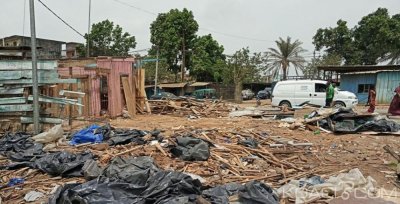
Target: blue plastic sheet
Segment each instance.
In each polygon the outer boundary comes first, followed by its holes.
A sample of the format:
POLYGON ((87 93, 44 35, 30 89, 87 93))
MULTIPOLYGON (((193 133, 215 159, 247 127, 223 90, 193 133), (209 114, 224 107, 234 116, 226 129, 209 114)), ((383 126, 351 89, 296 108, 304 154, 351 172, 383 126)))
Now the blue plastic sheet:
POLYGON ((91 142, 92 143, 101 143, 103 140, 103 133, 100 131, 96 132, 97 129, 101 128, 101 127, 95 124, 92 125, 85 129, 83 129, 74 134, 70 142, 71 145, 75 145, 85 143, 91 142))
POLYGON ((11 178, 8 183, 7 186, 9 187, 21 184, 22 184, 26 181, 22 178, 11 178))

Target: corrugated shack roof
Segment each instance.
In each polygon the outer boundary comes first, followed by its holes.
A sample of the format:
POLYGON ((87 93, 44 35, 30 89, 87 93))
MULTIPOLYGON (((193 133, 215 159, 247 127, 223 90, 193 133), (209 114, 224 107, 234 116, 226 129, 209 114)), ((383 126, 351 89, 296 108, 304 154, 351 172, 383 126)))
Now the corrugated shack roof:
POLYGON ((186 86, 188 84, 186 83, 171 83, 167 84, 160 84, 158 85, 162 88, 181 88, 186 86))
POLYGON ((336 66, 329 65, 327 66, 317 66, 318 70, 323 71, 333 71, 339 73, 361 72, 374 71, 400 71, 400 65, 354 65, 336 66))
POLYGON ((195 82, 190 85, 188 85, 192 87, 207 86, 211 84, 212 83, 208 82, 195 82))

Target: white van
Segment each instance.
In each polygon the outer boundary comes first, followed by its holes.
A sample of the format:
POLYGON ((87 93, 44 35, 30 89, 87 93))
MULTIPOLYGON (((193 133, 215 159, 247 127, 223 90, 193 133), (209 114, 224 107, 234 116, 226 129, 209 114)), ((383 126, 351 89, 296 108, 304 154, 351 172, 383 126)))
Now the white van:
MULTIPOLYGON (((275 86, 273 90, 272 97, 272 106, 286 106, 290 107, 302 104, 303 103, 309 101, 309 103, 322 106, 325 106, 326 91, 327 85, 327 81, 317 80, 292 80, 290 81, 284 81, 278 82, 275 86)), ((335 87, 335 94, 333 100, 333 105, 336 107, 347 107, 351 108, 358 104, 358 100, 355 94, 347 91, 342 91, 335 87)))

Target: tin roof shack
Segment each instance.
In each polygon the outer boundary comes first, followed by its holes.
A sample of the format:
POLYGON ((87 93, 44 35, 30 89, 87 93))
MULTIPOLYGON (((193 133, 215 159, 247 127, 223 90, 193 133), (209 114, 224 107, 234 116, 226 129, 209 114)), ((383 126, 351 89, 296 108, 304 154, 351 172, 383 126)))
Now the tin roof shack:
POLYGON ((358 65, 356 66, 321 66, 317 69, 324 72, 325 79, 329 79, 336 78, 340 83, 340 88, 343 90, 350 91, 356 94, 359 100, 359 103, 363 104, 367 103, 368 97, 368 90, 374 84, 377 94, 376 100, 377 104, 390 104, 393 97, 393 92, 396 87, 400 84, 400 65, 358 65))
MULTIPOLYGON (((37 46, 42 48, 37 51, 38 59, 60 59, 62 56, 62 45, 66 43, 65 42, 54 40, 47 39, 37 38, 37 46)), ((29 37, 17 35, 12 35, 14 36, 11 36, 0 39, 0 46, 5 47, 29 47, 30 49, 31 43, 31 38, 29 37)), ((26 55, 27 58, 31 58, 31 52, 29 51, 26 55)))
MULTIPOLYGON (((16 126, 21 123, 25 124, 32 123, 32 113, 33 109, 32 102, 33 98, 32 93, 32 62, 28 60, 0 60, 0 120, 3 122, 0 122, 1 129, 6 131, 10 129, 21 130, 21 128, 16 126), (3 128, 5 124, 7 127, 3 128), (14 125, 16 127, 9 127, 14 125), (16 124, 15 121, 19 121, 16 124)), ((59 78, 56 68, 57 66, 57 61, 53 60, 47 60, 45 61, 38 61, 38 72, 40 112, 41 116, 40 121, 43 123, 61 123, 60 115, 55 115, 47 110, 55 104, 59 104, 63 105, 72 104, 77 105, 77 101, 61 98, 48 97, 52 94, 54 85, 58 83, 76 83, 76 80, 70 79, 64 80, 59 78)))
MULTIPOLYGON (((102 112, 107 114, 111 117, 115 117, 121 115, 125 105, 126 104, 122 86, 121 77, 125 76, 129 77, 129 81, 132 81, 132 71, 135 60, 132 58, 91 58, 93 59, 75 60, 60 60, 59 63, 58 73, 64 78, 71 78, 80 80, 77 86, 67 87, 73 91, 81 91, 85 93, 85 97, 81 100, 84 106, 84 110, 81 111, 84 116, 93 116, 97 117, 101 115, 102 112)), ((77 116, 79 114, 79 110, 73 110, 73 116, 77 116)), ((65 87, 70 85, 59 85, 65 87)))
POLYGON ((169 92, 175 94, 177 96, 184 96, 185 94, 185 90, 188 83, 183 82, 181 83, 167 83, 159 84, 158 86, 162 88, 165 92, 169 92))

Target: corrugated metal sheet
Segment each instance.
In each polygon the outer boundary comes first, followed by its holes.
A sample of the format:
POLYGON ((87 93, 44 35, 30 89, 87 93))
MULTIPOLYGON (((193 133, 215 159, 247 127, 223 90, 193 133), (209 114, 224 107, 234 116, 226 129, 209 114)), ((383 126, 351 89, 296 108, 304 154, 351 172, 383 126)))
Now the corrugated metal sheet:
POLYGON ((368 93, 358 93, 358 85, 361 84, 376 84, 376 74, 347 74, 345 75, 341 75, 341 78, 340 89, 347 91, 349 91, 355 93, 359 100, 359 103, 365 104, 368 100, 368 93))
MULTIPOLYGON (((83 104, 85 105, 89 105, 90 109, 90 115, 95 116, 100 116, 101 107, 100 106, 100 80, 96 75, 96 71, 94 70, 85 70, 84 67, 72 67, 72 75, 75 76, 88 76, 90 89, 89 90, 88 89, 90 101, 89 99, 90 104, 83 104)), ((58 68, 58 73, 63 77, 68 77, 69 75, 69 68, 58 68)))
POLYGON ((99 59, 97 62, 98 67, 107 68, 111 69, 111 71, 108 79, 109 93, 109 109, 108 111, 111 117, 114 117, 122 114, 122 111, 125 104, 123 93, 121 87, 121 76, 125 75, 129 75, 129 81, 133 80, 132 79, 132 64, 134 63, 134 59, 128 58, 130 59, 99 59))
POLYGON ((399 86, 400 82, 400 71, 396 71, 398 72, 384 72, 378 73, 377 78, 377 83, 376 87, 377 93, 377 103, 380 104, 390 104, 391 101, 394 95, 394 92, 395 88, 399 86))
MULTIPOLYGON (((109 69, 111 71, 107 74, 108 82, 108 97, 109 101, 108 106, 108 112, 111 117, 117 116, 121 114, 125 103, 121 87, 121 82, 120 78, 124 75, 129 77, 130 82, 132 78, 132 65, 134 62, 134 58, 130 58, 126 59, 97 59, 97 67, 105 69, 109 69)), ((94 116, 99 116, 101 111, 100 88, 100 77, 96 75, 96 70, 89 69, 89 70, 82 67, 72 67, 72 76, 88 76, 89 78, 90 88, 89 92, 90 98, 90 114, 94 116)), ((69 68, 58 68, 58 71, 61 76, 68 77, 69 75, 69 68)))

